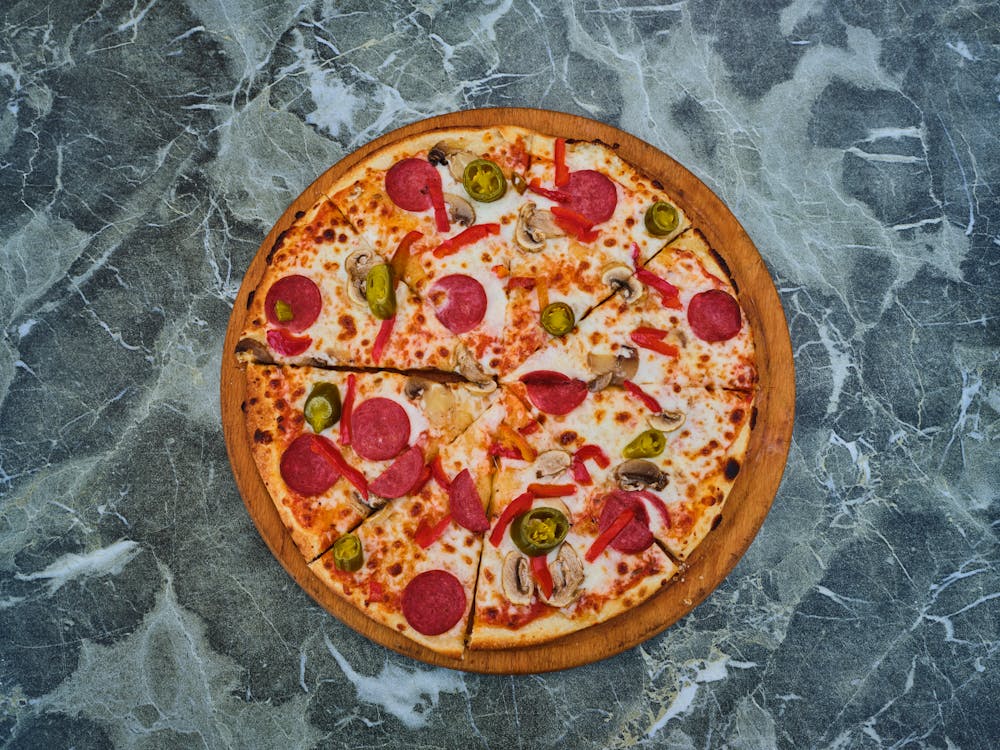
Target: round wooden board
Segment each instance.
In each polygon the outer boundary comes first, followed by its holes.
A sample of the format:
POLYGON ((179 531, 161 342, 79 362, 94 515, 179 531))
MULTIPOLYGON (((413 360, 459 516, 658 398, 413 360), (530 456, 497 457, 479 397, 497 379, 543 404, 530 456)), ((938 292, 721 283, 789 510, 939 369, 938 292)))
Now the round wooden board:
POLYGON ((783 473, 792 434, 794 403, 794 368, 789 333, 779 298, 764 262, 739 222, 709 188, 678 163, 643 141, 609 125, 573 115, 542 110, 509 108, 472 110, 433 117, 390 132, 349 155, 326 171, 291 204, 263 241, 240 287, 226 335, 221 366, 221 411, 226 444, 236 481, 249 513, 269 548, 299 585, 332 614, 364 636, 391 649, 427 663, 474 672, 505 674, 539 673, 583 665, 620 653, 659 633, 696 607, 729 573, 752 542, 771 505, 783 473), (294 221, 296 212, 308 209, 343 172, 378 148, 402 138, 440 127, 483 127, 501 124, 518 125, 548 134, 583 140, 598 139, 617 148, 620 156, 662 182, 712 246, 726 261, 755 336, 760 377, 756 419, 746 460, 729 497, 721 524, 700 544, 672 584, 641 605, 614 619, 545 645, 502 651, 467 651, 462 661, 443 657, 374 622, 331 592, 312 574, 282 524, 253 462, 241 412, 245 389, 244 372, 233 353, 245 320, 249 293, 260 283, 267 255, 280 233, 294 221))

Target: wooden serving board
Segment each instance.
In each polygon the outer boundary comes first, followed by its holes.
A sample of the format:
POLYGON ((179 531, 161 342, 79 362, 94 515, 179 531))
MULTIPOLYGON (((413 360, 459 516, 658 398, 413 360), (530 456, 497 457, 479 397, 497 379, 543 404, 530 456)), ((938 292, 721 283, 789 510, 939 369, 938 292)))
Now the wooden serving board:
POLYGON ((790 338, 780 301, 764 262, 741 225, 710 189, 676 161, 639 139, 609 125, 573 115, 541 110, 511 108, 472 110, 433 117, 385 134, 329 168, 292 203, 262 242, 240 288, 226 334, 221 367, 221 407, 224 435, 236 482, 249 512, 268 547, 298 584, 334 616, 374 642, 427 663, 474 672, 509 674, 537 673, 579 666, 620 653, 659 633, 696 607, 729 573, 752 542, 773 501, 783 472, 792 434, 795 384, 790 338), (283 526, 252 459, 241 410, 245 392, 245 375, 233 352, 245 321, 249 293, 257 286, 265 270, 265 260, 279 233, 294 221, 296 212, 310 208, 334 181, 371 152, 394 141, 436 128, 491 126, 503 124, 518 125, 555 136, 584 140, 598 139, 617 148, 620 156, 662 182, 728 265, 744 311, 754 331, 759 371, 756 423, 751 436, 747 458, 728 499, 721 524, 698 546, 672 584, 639 606, 604 623, 544 645, 503 651, 467 651, 462 661, 440 656, 370 619, 322 585, 309 569, 283 526))

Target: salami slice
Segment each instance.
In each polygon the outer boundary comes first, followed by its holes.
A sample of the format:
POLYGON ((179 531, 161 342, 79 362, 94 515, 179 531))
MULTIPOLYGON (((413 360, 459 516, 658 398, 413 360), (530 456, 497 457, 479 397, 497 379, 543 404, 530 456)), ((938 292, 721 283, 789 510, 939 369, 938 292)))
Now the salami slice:
POLYGON ((307 336, 295 336, 282 329, 272 329, 267 332, 266 339, 272 351, 278 354, 286 356, 297 356, 305 352, 312 343, 311 337, 307 336))
POLYGON ((388 398, 378 397, 369 399, 354 407, 351 417, 351 447, 362 457, 371 460, 387 460, 395 457, 408 445, 410 433, 410 424, 408 416, 402 406, 388 398))
POLYGON ((695 295, 689 303, 687 314, 688 321, 693 331, 700 339, 710 342, 724 341, 732 338, 738 334, 742 326, 741 310, 737 301, 727 292, 717 289, 712 289, 695 295))
POLYGON ((519 380, 526 385, 528 398, 535 407, 546 413, 554 415, 565 415, 581 404, 586 398, 588 390, 585 382, 554 371, 540 370, 523 375, 519 380))
POLYGON ((568 184, 558 189, 569 196, 569 200, 564 202, 565 206, 585 216, 596 224, 610 219, 615 210, 618 198, 615 183, 605 175, 595 170, 582 170, 570 172, 568 184))
POLYGON ((461 620, 466 608, 466 593, 460 581, 451 573, 444 570, 436 569, 420 573, 409 582, 402 593, 402 612, 408 624, 423 635, 438 635, 449 630, 461 620))
POLYGON ((435 315, 441 323, 453 333, 458 334, 466 333, 479 325, 485 316, 487 305, 487 296, 484 288, 479 281, 470 276, 462 274, 451 274, 443 277, 434 282, 430 290, 430 300, 434 307, 435 315))
POLYGON ((313 496, 322 494, 336 482, 340 475, 321 454, 313 450, 313 442, 323 438, 307 432, 295 439, 285 450, 280 461, 280 474, 288 487, 299 494, 313 496))
POLYGON ((604 506, 599 519, 599 530, 602 532, 613 524, 620 515, 627 510, 633 510, 634 517, 610 543, 610 547, 625 553, 638 553, 648 548, 653 542, 653 536, 649 528, 649 516, 640 498, 634 493, 616 490, 605 496, 604 506))
POLYGON ((468 469, 463 469, 452 481, 448 491, 451 514, 456 523, 473 532, 486 532, 489 528, 489 522, 484 511, 481 498, 472 475, 468 469))
POLYGON ((318 317, 322 307, 322 297, 318 287, 310 278, 302 275, 289 275, 281 278, 270 287, 265 298, 265 312, 269 323, 290 331, 299 332, 312 325, 318 317))
POLYGON ((407 158, 396 163, 386 172, 385 185, 387 196, 399 207, 408 211, 423 211, 432 207, 430 185, 435 181, 440 191, 441 178, 435 167, 425 160, 417 158, 407 158))
POLYGON ((420 479, 424 468, 424 459, 422 450, 417 446, 413 446, 404 452, 378 477, 369 485, 369 491, 383 498, 392 499, 409 494, 420 479))

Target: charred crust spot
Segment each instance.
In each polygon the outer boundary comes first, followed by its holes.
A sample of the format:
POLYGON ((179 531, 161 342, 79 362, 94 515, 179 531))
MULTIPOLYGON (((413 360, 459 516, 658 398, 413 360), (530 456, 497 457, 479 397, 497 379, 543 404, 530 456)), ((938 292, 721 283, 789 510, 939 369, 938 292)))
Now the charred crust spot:
POLYGON ((757 418, 757 408, 756 406, 752 408, 750 416, 750 426, 752 430, 755 427, 757 418))
POLYGON ((737 408, 732 411, 730 415, 730 421, 734 424, 738 424, 742 422, 744 418, 745 414, 743 408, 737 408))
POLYGON ((295 213, 295 218, 298 219, 302 218, 305 214, 305 212, 301 210, 295 213))
POLYGON ((241 411, 245 413, 247 409, 247 402, 243 400, 240 407, 241 411))
POLYGON ((722 522, 722 514, 718 514, 713 520, 711 524, 711 530, 715 530, 722 522))
POLYGON ((710 247, 709 249, 712 256, 723 270, 726 276, 732 284, 734 291, 738 296, 739 293, 739 289, 736 281, 732 276, 729 266, 725 260, 715 249, 710 247))
POLYGON ((323 236, 325 240, 330 241, 334 241, 336 237, 336 233, 333 229, 329 228, 323 232, 323 236))
POLYGON ((254 442, 266 445, 272 443, 272 435, 268 432, 257 429, 254 434, 254 442))
POLYGON ((290 229, 290 228, 279 233, 266 258, 266 264, 269 265, 272 263, 275 253, 276 254, 283 244, 284 240, 290 229))
POLYGON ((568 430, 563 432, 558 436, 558 440, 560 444, 565 446, 571 444, 577 439, 578 435, 575 431, 568 430))
POLYGON ((251 290, 248 296, 246 305, 246 309, 249 310, 252 304, 255 297, 255 290, 251 290))
POLYGON ((659 180, 653 179, 651 185, 658 190, 664 190, 664 186, 659 180))
POLYGON ((739 472, 741 467, 738 461, 732 458, 730 458, 726 463, 724 470, 725 477, 729 480, 735 479, 739 472))
POLYGON ((388 567, 387 571, 391 576, 395 577, 401 574, 402 570, 402 566, 398 563, 394 563, 388 567))

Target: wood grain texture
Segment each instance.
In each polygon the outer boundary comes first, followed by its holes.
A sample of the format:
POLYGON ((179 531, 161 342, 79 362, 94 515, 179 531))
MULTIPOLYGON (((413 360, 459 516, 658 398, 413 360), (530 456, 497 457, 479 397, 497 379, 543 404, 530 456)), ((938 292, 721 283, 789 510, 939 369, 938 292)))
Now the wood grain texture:
POLYGON ((739 222, 707 186, 674 160, 639 139, 613 127, 573 115, 541 110, 513 108, 473 110, 448 114, 417 122, 382 136, 328 169, 293 202, 268 234, 247 271, 234 306, 224 343, 221 372, 221 413, 226 444, 237 485, 250 514, 268 547, 298 584, 338 619, 373 641, 424 662, 467 671, 508 674, 533 673, 563 669, 603 659, 630 648, 663 631, 699 604, 729 573, 752 542, 773 501, 783 473, 792 434, 795 388, 791 344, 781 303, 764 262, 739 222), (692 222, 727 263, 755 335, 760 380, 757 401, 757 417, 746 460, 726 504, 722 522, 691 555, 683 572, 664 590, 628 613, 560 640, 541 646, 502 651, 467 651, 462 661, 445 658, 374 622, 327 590, 309 569, 282 524, 254 464, 240 411, 245 391, 244 373, 233 353, 245 319, 249 295, 263 276, 266 256, 279 234, 295 220, 295 213, 309 208, 344 171, 384 144, 435 128, 488 126, 501 124, 518 125, 553 135, 584 140, 598 139, 617 148, 619 155, 662 183, 676 198, 692 222))

